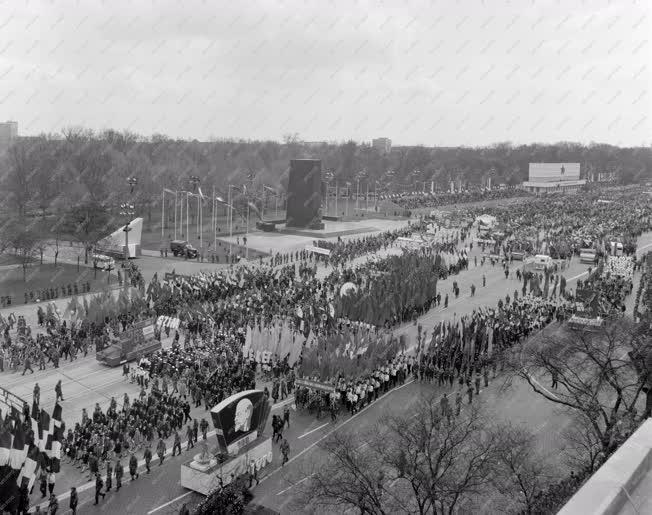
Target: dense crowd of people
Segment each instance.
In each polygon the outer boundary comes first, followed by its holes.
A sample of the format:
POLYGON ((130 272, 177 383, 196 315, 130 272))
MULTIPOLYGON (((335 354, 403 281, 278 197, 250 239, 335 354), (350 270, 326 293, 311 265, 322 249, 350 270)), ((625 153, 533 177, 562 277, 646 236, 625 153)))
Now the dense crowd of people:
POLYGON ((453 193, 449 192, 437 193, 424 193, 426 192, 399 194, 387 198, 402 207, 407 209, 430 208, 435 208, 443 206, 502 199, 531 196, 531 194, 522 189, 512 188, 506 188, 504 189, 466 191, 453 193))

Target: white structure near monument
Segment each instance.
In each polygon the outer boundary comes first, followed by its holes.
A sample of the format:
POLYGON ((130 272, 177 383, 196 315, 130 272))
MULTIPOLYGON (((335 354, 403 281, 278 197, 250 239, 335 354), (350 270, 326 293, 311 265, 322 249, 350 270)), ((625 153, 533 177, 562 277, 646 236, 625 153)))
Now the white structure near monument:
POLYGON ((580 163, 529 163, 529 180, 524 182, 522 186, 525 190, 535 194, 548 193, 555 193, 560 192, 573 193, 579 190, 587 181, 580 179, 580 163))
POLYGON ((139 217, 122 226, 108 236, 98 241, 95 246, 97 251, 112 257, 124 258, 127 245, 128 247, 128 257, 132 258, 142 256, 141 245, 143 222, 143 218, 139 217), (125 229, 127 226, 129 230, 127 236, 125 229))

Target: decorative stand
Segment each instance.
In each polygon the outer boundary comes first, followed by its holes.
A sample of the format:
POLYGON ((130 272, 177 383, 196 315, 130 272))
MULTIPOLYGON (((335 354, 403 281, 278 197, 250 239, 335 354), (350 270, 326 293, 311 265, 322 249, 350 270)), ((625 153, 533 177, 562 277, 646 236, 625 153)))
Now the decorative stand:
POLYGON ((236 478, 250 469, 254 463, 258 471, 262 469, 272 461, 272 444, 271 437, 263 435, 241 447, 235 455, 229 457, 226 461, 219 463, 215 456, 207 451, 207 446, 203 442, 203 452, 195 455, 193 459, 181 464, 181 486, 202 494, 207 495, 220 485, 220 477, 223 485, 229 484, 232 477, 236 478))

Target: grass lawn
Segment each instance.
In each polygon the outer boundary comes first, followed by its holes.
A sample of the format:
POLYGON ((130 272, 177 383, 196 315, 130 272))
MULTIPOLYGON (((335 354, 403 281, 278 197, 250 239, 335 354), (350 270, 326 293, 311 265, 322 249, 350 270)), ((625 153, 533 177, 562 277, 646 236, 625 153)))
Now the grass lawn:
MULTIPOLYGON (((89 281, 91 291, 98 291, 107 286, 107 272, 98 270, 96 278, 93 268, 80 266, 78 273, 76 265, 66 264, 59 264, 55 267, 53 263, 48 263, 43 265, 32 265, 27 268, 24 280, 22 267, 0 271, 0 296, 12 296, 12 304, 23 304, 25 300, 25 293, 34 292, 36 299, 36 291, 48 288, 59 288, 59 297, 68 296, 67 289, 70 284, 74 295, 74 285, 78 284, 78 292, 83 292, 81 285, 89 281), (62 287, 66 287, 66 294, 62 294, 62 287)), ((111 276, 111 284, 117 284, 117 275, 112 271, 111 276)))
POLYGON ((0 266, 4 266, 17 264, 21 264, 21 262, 20 258, 12 254, 2 253, 4 254, 0 254, 0 266))

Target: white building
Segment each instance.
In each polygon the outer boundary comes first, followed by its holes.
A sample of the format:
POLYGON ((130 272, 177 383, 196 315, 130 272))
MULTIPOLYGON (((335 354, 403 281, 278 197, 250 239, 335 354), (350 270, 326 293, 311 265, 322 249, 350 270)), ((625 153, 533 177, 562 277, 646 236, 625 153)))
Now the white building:
POLYGON ((8 147, 17 137, 18 126, 17 122, 11 121, 0 123, 0 146, 8 147))
POLYGON ((387 154, 391 152, 391 139, 383 137, 372 140, 372 147, 381 152, 387 154))
POLYGON ((580 163, 529 163, 529 180, 524 182, 522 188, 533 193, 548 193, 563 192, 572 193, 578 191, 587 181, 580 179, 580 163))

